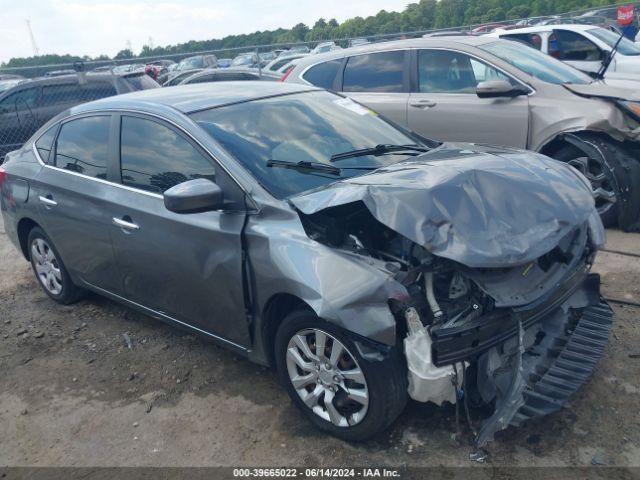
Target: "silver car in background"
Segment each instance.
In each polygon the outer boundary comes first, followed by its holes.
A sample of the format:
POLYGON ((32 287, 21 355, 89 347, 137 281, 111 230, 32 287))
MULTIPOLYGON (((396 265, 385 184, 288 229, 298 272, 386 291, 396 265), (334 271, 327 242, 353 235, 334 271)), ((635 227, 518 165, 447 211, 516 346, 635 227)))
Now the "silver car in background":
POLYGON ((640 83, 617 81, 615 85, 593 79, 572 67, 519 43, 487 37, 453 36, 449 37, 412 39, 368 45, 300 59, 285 81, 314 85, 339 92, 369 107, 387 118, 424 136, 439 140, 497 144, 529 149, 568 163, 578 169, 591 183, 598 210, 606 226, 617 224, 625 230, 639 229, 640 195, 640 165, 638 161, 640 126, 640 83))

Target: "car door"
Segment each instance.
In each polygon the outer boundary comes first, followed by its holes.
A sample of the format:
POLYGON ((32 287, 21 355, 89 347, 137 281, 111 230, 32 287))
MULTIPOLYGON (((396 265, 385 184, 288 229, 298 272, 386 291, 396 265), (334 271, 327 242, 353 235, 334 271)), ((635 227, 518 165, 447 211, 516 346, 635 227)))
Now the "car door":
POLYGON ((407 126, 407 103, 409 96, 409 78, 408 74, 409 56, 408 51, 402 50, 396 50, 357 55, 347 58, 341 80, 342 92, 347 96, 365 105, 389 119, 403 126, 407 126))
POLYGON ((490 65, 463 52, 444 49, 421 49, 414 52, 412 71, 416 72, 415 90, 410 95, 408 105, 408 125, 410 129, 426 137, 443 141, 457 141, 505 145, 526 148, 528 131, 528 95, 522 95, 515 98, 479 98, 476 93, 476 85, 482 81, 497 80, 505 80, 513 83, 518 82, 490 65))
POLYGON ((591 73, 597 73, 601 67, 604 53, 597 45, 580 33, 563 29, 554 29, 553 33, 548 37, 548 54, 584 72, 591 73))
POLYGON ((33 185, 33 198, 39 205, 39 212, 45 230, 56 246, 67 268, 76 279, 115 294, 120 293, 119 271, 116 266, 110 239, 114 202, 120 187, 108 181, 108 171, 115 150, 111 147, 112 117, 107 114, 74 117, 62 123, 53 146, 46 144, 53 136, 50 131, 45 132, 36 143, 41 160, 45 165, 38 174, 33 185))
POLYGON ((209 156, 181 130, 154 118, 124 113, 121 117, 120 143, 121 183, 126 187, 121 194, 118 213, 113 218, 111 227, 114 251, 121 272, 124 294, 126 298, 175 319, 242 346, 249 346, 249 335, 244 306, 242 271, 243 254, 241 236, 245 219, 244 196, 241 190, 209 156), (179 214, 168 211, 164 205, 162 195, 168 188, 193 178, 209 178, 222 188, 228 208, 224 210, 190 214, 179 214))

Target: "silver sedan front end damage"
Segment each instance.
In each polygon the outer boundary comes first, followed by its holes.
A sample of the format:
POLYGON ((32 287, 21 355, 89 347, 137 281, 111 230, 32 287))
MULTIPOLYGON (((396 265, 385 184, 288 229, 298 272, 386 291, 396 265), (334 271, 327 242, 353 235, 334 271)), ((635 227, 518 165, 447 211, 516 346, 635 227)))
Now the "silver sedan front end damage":
POLYGON ((471 390, 482 403, 494 405, 494 413, 484 421, 475 440, 478 447, 491 440, 496 431, 557 410, 588 377, 605 347, 613 313, 599 296, 599 278, 589 273, 597 249, 604 243, 604 230, 596 211, 588 183, 571 168, 542 156, 532 161, 522 151, 474 146, 472 150, 456 145, 446 145, 429 153, 351 180, 346 180, 289 200, 297 210, 308 237, 321 244, 382 263, 398 288, 396 297, 387 299, 407 361, 410 397, 422 402, 466 402, 471 390))

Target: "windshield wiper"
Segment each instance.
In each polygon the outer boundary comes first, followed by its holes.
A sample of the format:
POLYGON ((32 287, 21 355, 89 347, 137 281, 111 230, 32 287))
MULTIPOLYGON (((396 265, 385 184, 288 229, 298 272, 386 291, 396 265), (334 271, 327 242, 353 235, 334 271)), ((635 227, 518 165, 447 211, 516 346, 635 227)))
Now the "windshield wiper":
POLYGON ((624 34, 621 32, 620 36, 612 48, 612 49, 602 63, 601 67, 596 74, 596 79, 603 79, 609 67, 612 62, 614 56, 617 52, 620 42, 624 39, 624 34))
POLYGON ((348 151, 332 155, 329 161, 333 162, 345 159, 368 155, 372 155, 376 156, 380 155, 397 153, 398 154, 417 155, 429 151, 429 148, 415 144, 404 145, 388 144, 380 144, 373 147, 348 151))
POLYGON ((322 162, 304 161, 300 161, 296 162, 281 160, 269 159, 266 163, 266 167, 281 167, 295 169, 328 173, 334 175, 340 175, 342 169, 322 162))

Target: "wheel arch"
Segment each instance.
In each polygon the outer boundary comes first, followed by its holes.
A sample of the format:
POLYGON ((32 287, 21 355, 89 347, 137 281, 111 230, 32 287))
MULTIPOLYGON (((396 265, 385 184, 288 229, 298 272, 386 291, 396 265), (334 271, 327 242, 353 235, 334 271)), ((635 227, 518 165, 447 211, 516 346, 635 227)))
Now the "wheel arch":
POLYGON ((263 309, 261 317, 261 327, 260 332, 265 356, 269 365, 274 367, 275 363, 274 350, 276 333, 281 323, 287 315, 297 310, 307 310, 313 312, 311 306, 303 300, 295 295, 288 293, 277 293, 270 297, 263 309))
POLYGON ((581 141, 580 137, 585 136, 598 137, 604 140, 615 142, 618 142, 613 137, 603 132, 588 130, 583 130, 581 131, 569 131, 561 132, 557 134, 541 146, 538 150, 539 153, 554 158, 553 155, 566 146, 572 146, 577 148, 576 143, 581 141))
POLYGON ((30 260, 29 248, 27 244, 30 231, 35 227, 42 228, 37 222, 32 219, 28 217, 24 217, 18 222, 17 227, 17 233, 21 251, 24 257, 27 261, 31 261, 30 260))

